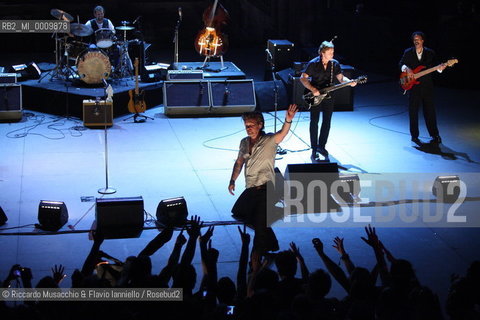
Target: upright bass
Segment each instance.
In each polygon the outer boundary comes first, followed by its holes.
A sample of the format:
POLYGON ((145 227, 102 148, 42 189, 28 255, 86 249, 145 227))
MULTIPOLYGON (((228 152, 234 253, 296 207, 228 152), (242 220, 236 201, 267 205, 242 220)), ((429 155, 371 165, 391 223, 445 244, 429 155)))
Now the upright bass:
POLYGON ((201 55, 208 57, 222 56, 228 50, 228 39, 226 35, 221 32, 221 28, 226 25, 229 19, 229 15, 225 8, 215 0, 214 4, 206 8, 203 14, 203 20, 205 27, 198 34, 194 43, 196 51, 201 55))

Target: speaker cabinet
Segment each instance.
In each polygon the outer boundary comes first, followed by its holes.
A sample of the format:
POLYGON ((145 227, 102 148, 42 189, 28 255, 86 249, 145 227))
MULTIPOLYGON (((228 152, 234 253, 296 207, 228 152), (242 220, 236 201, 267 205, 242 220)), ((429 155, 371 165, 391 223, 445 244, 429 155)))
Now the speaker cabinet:
POLYGON ((255 91, 254 84, 252 79, 247 79, 243 80, 238 80, 210 81, 211 99, 211 105, 212 107, 211 112, 217 114, 238 114, 255 110, 256 104, 255 91))
POLYGON ((210 108, 209 86, 207 81, 195 80, 188 81, 165 81, 163 88, 163 96, 164 112, 168 115, 195 115, 208 113, 210 108))
POLYGON ((289 187, 290 199, 295 199, 299 198, 304 208, 304 212, 295 212, 296 207, 293 207, 293 213, 317 213, 324 212, 337 211, 341 208, 331 195, 331 187, 333 182, 339 179, 338 163, 325 162, 326 163, 298 164, 288 164, 286 170, 285 175, 286 185, 289 187), (291 181, 299 182, 302 190, 298 190, 291 181), (311 183, 317 186, 312 192, 309 192, 309 185, 312 187, 311 183), (312 208, 308 208, 309 203, 313 204, 312 208))
POLYGON ((294 52, 294 44, 287 40, 267 40, 267 47, 270 52, 271 53, 276 70, 280 70, 291 67, 293 62, 294 52))
POLYGON ((135 238, 140 236, 143 230, 144 220, 144 204, 143 197, 137 197, 109 198, 96 198, 96 230, 104 235, 105 239, 131 238, 135 238))
POLYGON ((18 84, 0 83, 0 121, 20 121, 22 118, 22 86, 18 84))
MULTIPOLYGON (((332 96, 334 99, 334 111, 353 111, 354 99, 353 101, 354 95, 354 88, 349 86, 336 91, 332 92, 332 96)), ((354 79, 354 71, 355 69, 351 66, 345 65, 341 65, 344 76, 350 79, 354 79)))
POLYGON ((41 230, 55 231, 59 230, 68 220, 68 211, 64 202, 58 201, 50 201, 42 200, 39 205, 38 215, 39 227, 41 230))
POLYGON ((83 123, 85 127, 91 127, 95 128, 108 126, 109 127, 113 125, 113 103, 102 100, 83 100, 83 123))
POLYGON ((275 109, 275 90, 277 90, 277 110, 287 110, 289 102, 288 93, 285 84, 280 80, 274 81, 264 81, 255 83, 255 88, 257 107, 257 111, 265 112, 274 111, 275 109))

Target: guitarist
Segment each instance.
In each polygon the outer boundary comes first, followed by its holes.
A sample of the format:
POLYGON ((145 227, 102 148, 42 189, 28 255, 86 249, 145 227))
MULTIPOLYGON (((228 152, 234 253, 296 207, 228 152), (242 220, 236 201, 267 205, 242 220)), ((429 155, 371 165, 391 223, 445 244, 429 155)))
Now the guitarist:
MULTIPOLYGON (((411 141, 420 146, 422 143, 419 138, 418 114, 421 104, 423 107, 423 112, 428 132, 432 138, 430 143, 439 145, 442 141, 437 126, 434 104, 434 97, 433 93, 434 89, 432 76, 433 72, 424 76, 419 79, 420 83, 412 87, 409 91, 409 114, 411 141)), ((438 64, 437 58, 435 52, 431 49, 424 46, 425 34, 420 31, 416 31, 411 35, 414 46, 405 50, 399 64, 402 71, 407 73, 409 78, 414 76, 413 70, 421 65, 427 68, 431 68, 438 64)), ((441 72, 447 67, 443 63, 436 71, 441 72)))
MULTIPOLYGON (((323 41, 318 50, 319 56, 310 60, 301 76, 300 81, 306 89, 310 91, 316 96, 320 95, 320 89, 334 85, 335 80, 341 83, 351 80, 344 76, 339 62, 333 58, 334 54, 334 44, 330 41, 323 41)), ((310 139, 312 151, 312 160, 315 161, 321 160, 321 156, 328 161, 328 152, 325 148, 329 134, 334 104, 333 99, 326 98, 322 100, 321 104, 310 108, 310 139), (318 134, 318 124, 321 111, 323 113, 320 134, 318 134)), ((355 86, 357 82, 353 82, 349 85, 355 86)))

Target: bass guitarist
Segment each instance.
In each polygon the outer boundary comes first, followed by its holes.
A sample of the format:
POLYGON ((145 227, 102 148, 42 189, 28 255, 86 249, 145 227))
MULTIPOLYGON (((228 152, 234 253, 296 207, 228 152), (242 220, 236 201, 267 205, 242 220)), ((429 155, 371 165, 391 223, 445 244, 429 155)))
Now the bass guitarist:
MULTIPOLYGON (((418 113, 421 105, 423 105, 423 113, 427 129, 432 139, 430 143, 439 145, 442 142, 437 125, 434 103, 434 97, 433 93, 434 89, 432 74, 427 74, 420 79, 418 84, 414 86, 408 91, 410 131, 411 137, 411 141, 418 145, 423 144, 419 139, 418 113)), ((416 31, 411 36, 414 46, 405 50, 399 64, 402 72, 406 72, 409 77, 413 78, 414 74, 413 70, 421 66, 430 68, 438 64, 437 58, 435 52, 431 49, 424 46, 425 34, 420 31, 416 31)), ((440 73, 446 68, 446 64, 440 64, 437 69, 440 73)))
MULTIPOLYGON (((323 41, 318 50, 319 56, 310 60, 301 76, 300 81, 306 89, 312 92, 315 97, 321 94, 319 90, 333 85, 336 79, 340 84, 351 80, 343 75, 340 63, 333 58, 334 54, 334 44, 330 41, 323 41)), ((321 156, 327 161, 329 154, 325 147, 326 145, 330 129, 334 103, 333 98, 325 97, 319 105, 310 108, 310 139, 312 151, 312 160, 317 161, 321 160, 321 156), (323 113, 320 134, 318 134, 318 124, 321 111, 323 113)), ((349 86, 354 86, 357 84, 354 80, 349 86)))

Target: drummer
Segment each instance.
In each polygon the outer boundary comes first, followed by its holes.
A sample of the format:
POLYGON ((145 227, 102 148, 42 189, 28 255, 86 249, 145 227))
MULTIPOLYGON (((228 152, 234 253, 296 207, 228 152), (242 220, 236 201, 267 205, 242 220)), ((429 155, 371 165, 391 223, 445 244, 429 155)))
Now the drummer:
POLYGON ((94 9, 93 13, 96 19, 92 19, 88 21, 85 25, 93 30, 94 34, 100 28, 106 29, 106 28, 110 29, 115 34, 115 30, 114 26, 110 20, 104 17, 105 9, 101 6, 96 6, 94 9))

